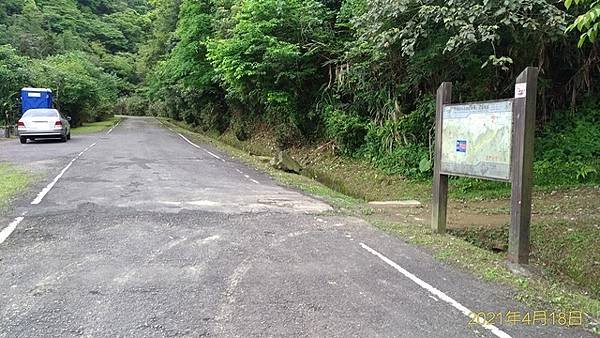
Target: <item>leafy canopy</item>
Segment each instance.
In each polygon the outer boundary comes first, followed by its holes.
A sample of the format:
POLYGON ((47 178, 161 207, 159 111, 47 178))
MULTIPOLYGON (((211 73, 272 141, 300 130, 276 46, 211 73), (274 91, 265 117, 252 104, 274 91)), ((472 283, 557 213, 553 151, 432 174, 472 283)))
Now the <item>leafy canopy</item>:
POLYGON ((578 16, 575 20, 566 30, 569 31, 577 30, 582 33, 577 46, 581 48, 587 40, 588 41, 593 44, 596 40, 598 35, 598 31, 600 31, 600 1, 586 0, 565 0, 565 5, 568 10, 571 7, 574 1, 577 5, 587 5, 588 11, 578 16))

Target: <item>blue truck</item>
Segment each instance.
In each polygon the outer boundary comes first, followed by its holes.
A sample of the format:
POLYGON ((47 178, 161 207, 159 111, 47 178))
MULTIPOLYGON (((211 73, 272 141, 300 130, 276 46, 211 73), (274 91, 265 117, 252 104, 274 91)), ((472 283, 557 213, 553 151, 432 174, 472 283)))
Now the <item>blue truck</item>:
POLYGON ((51 89, 43 88, 23 88, 21 91, 21 102, 22 104, 21 115, 25 113, 28 109, 43 108, 53 108, 53 98, 51 89))

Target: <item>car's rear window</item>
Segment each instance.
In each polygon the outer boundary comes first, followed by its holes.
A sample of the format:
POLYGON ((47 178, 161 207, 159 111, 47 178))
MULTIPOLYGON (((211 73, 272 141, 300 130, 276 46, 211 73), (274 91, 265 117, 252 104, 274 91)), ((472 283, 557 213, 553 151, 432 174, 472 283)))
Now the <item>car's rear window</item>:
POLYGON ((31 109, 33 110, 29 110, 22 116, 25 117, 57 117, 59 113, 55 110, 41 109, 40 110, 36 109, 31 109))

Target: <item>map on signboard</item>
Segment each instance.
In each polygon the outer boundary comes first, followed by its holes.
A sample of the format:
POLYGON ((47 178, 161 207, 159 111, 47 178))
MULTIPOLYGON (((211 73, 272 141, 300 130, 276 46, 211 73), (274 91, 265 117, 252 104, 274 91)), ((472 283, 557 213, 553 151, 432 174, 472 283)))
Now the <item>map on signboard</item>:
POLYGON ((443 115, 442 148, 441 172, 446 174, 504 180, 510 180, 511 143, 512 139, 512 100, 507 100, 443 106, 443 115))

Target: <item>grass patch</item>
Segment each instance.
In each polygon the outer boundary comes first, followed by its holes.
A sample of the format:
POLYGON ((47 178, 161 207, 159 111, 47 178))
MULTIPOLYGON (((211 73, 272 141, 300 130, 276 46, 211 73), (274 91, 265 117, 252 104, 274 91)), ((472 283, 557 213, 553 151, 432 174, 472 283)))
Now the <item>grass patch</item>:
POLYGON ((110 128, 120 121, 120 118, 116 117, 112 117, 106 120, 98 122, 86 123, 81 126, 76 128, 72 128, 71 133, 73 135, 78 135, 94 133, 99 132, 106 130, 110 128))
POLYGON ((17 168, 12 165, 5 163, 0 163, 0 207, 6 207, 11 199, 25 188, 27 187, 31 180, 31 175, 17 168))
MULTIPOLYGON (((533 223, 530 230, 531 254, 531 264, 540 268, 543 276, 549 280, 564 283, 595 299, 600 299, 600 251, 598 247, 598 233, 600 233, 600 217, 573 222, 569 222, 564 220, 539 222, 533 223)), ((506 252, 508 243, 508 227, 474 227, 476 228, 453 229, 449 231, 453 234, 478 247, 491 251, 506 252)))
MULTIPOLYGON (((598 322, 600 318, 600 300, 588 294, 574 290, 570 285, 554 280, 549 280, 545 274, 537 275, 527 278, 515 275, 506 266, 506 252, 494 252, 475 245, 466 240, 450 235, 437 235, 432 233, 428 227, 383 222, 373 218, 368 218, 370 222, 381 229, 406 240, 410 243, 426 248, 431 251, 436 258, 468 271, 486 281, 504 284, 509 286, 516 290, 516 299, 536 309, 543 309, 549 306, 556 311, 583 311, 587 316, 589 328, 593 331, 598 333, 598 322)), ((555 251, 555 255, 565 255, 555 251)), ((589 240, 593 241, 595 237, 591 236, 589 240)))
POLYGON ((539 223, 533 225, 531 229, 532 255, 537 262, 543 269, 543 273, 550 278, 555 278, 567 283, 572 283, 595 299, 600 299, 600 252, 598 238, 600 231, 600 217, 593 219, 575 222, 559 221, 539 223))

